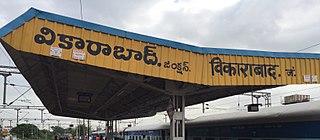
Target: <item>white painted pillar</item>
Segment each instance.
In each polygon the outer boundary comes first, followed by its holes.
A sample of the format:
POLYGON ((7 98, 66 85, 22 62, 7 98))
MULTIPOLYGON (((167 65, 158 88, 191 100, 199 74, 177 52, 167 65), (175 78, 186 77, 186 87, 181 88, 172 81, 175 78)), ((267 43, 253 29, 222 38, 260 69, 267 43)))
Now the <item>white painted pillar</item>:
POLYGON ((174 108, 174 112, 172 117, 170 120, 170 140, 185 140, 185 100, 184 96, 172 96, 172 103, 174 108))
POLYGON ((113 138, 113 120, 109 121, 106 121, 106 129, 105 136, 105 140, 112 140, 113 138))

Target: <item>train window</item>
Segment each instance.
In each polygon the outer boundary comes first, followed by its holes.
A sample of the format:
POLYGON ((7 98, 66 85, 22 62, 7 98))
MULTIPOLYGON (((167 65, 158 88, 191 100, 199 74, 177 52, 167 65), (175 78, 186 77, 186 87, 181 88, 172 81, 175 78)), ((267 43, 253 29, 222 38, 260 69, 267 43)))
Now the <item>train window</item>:
POLYGON ((194 137, 193 140, 201 140, 201 137, 194 137))
POLYGON ((230 138, 220 138, 220 140, 233 140, 230 138))
POLYGON ((213 138, 205 138, 205 140, 216 140, 213 138))

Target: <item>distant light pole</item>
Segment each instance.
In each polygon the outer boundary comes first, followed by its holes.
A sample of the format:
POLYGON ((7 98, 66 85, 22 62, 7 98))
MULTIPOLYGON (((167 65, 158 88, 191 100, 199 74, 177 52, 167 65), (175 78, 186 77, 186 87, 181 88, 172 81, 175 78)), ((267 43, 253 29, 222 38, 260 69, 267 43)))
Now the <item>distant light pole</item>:
POLYGON ((58 124, 59 128, 60 126, 60 120, 57 120, 58 124))
POLYGON ((17 112, 17 119, 16 117, 17 121, 16 119, 17 125, 18 127, 19 121, 19 113, 20 109, 19 108, 14 110, 18 111, 17 112))
POLYGON ((41 112, 41 119, 42 127, 44 130, 44 124, 43 115, 43 111, 46 109, 39 109, 41 112))
POLYGON ((11 130, 12 126, 12 120, 9 120, 10 128, 11 130))

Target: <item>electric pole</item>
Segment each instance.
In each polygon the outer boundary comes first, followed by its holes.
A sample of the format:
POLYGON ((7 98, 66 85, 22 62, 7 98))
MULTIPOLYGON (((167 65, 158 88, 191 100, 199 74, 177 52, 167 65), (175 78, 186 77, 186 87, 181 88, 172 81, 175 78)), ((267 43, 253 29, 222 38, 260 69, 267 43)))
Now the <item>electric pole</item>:
POLYGON ((15 109, 17 112, 17 119, 16 117, 17 121, 16 119, 17 125, 18 127, 19 121, 19 113, 20 109, 15 109))
POLYGON ((16 67, 10 66, 1 66, 0 64, 0 76, 1 74, 4 78, 4 83, 3 98, 3 108, 7 107, 6 106, 6 92, 7 80, 8 76, 11 76, 13 74, 21 74, 16 67))

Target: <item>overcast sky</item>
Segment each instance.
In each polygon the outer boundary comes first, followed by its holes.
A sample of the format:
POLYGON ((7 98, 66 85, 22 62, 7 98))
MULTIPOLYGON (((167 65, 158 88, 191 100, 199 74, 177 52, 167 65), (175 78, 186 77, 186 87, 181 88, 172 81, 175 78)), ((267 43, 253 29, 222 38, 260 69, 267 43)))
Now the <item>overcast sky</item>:
MULTIPOLYGON (((263 50, 272 51, 294 52, 316 44, 320 43, 320 1, 318 0, 256 0, 148 0, 82 0, 83 12, 83 20, 138 33, 204 47, 263 50)), ((80 0, 0 0, 0 28, 32 7, 42 10, 80 19, 80 0)), ((273 101, 279 105, 280 96, 294 93, 289 91, 299 91, 313 95, 319 90, 319 85, 312 85, 310 86, 292 86, 269 91, 275 93, 273 101)), ((238 97, 231 98, 210 103, 211 108, 219 106, 223 108, 231 108, 236 105, 235 101, 238 97)), ((14 104, 35 105, 42 105, 41 102, 32 91, 20 99, 30 99, 32 104, 18 101, 14 104)), ((8 94, 7 101, 11 101, 21 94, 17 90, 24 92, 28 88, 16 88, 8 87, 8 94)), ((18 75, 9 78, 11 83, 23 85, 29 85, 23 77, 18 75)), ((0 65, 13 65, 3 52, 4 48, 0 45, 1 50, 0 55, 0 65)), ((15 112, 6 110, 0 113, 1 117, 15 118, 15 112)), ((28 114, 26 110, 20 115, 27 114, 27 118, 40 117, 40 112, 33 112, 28 114)), ((198 116, 201 111, 198 109, 190 109, 191 114, 190 117, 198 116)), ((320 52, 320 46, 316 46, 303 52, 320 52)), ((2 97, 3 81, 0 77, 1 91, 0 101, 2 102, 2 97)), ((248 102, 245 96, 239 99, 244 102, 248 102)), ((158 115, 157 120, 162 121, 163 115, 158 115)), ((45 117, 56 118, 46 113, 45 117)), ((149 120, 144 120, 140 123, 149 123, 149 120)), ((210 109, 213 113, 218 110, 210 109)))

